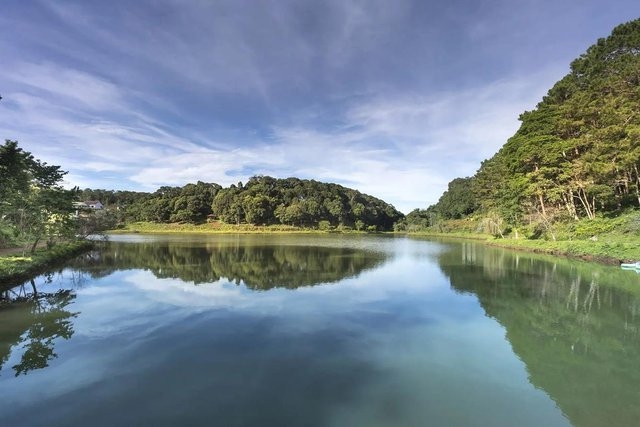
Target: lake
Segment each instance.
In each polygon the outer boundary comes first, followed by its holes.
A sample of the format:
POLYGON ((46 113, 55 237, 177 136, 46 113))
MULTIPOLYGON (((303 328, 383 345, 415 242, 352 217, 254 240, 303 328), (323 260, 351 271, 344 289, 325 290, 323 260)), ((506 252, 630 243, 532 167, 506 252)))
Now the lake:
POLYGON ((634 272, 578 261, 514 252, 467 242, 418 240, 401 237, 337 235, 303 236, 203 236, 116 235, 108 245, 69 262, 67 266, 6 292, 0 310, 0 425, 5 426, 361 426, 634 426, 640 424, 640 276, 634 272))

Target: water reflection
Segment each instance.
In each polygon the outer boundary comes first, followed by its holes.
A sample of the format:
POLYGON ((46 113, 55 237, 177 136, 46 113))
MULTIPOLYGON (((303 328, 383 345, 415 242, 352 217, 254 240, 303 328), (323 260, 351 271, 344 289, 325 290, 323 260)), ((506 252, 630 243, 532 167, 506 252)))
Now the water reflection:
MULTIPOLYGON (((239 304, 239 296, 226 287, 214 286, 200 288, 188 285, 218 282, 241 284, 250 290, 264 291, 275 288, 294 288, 334 282, 358 275, 381 264, 388 257, 383 252, 346 247, 301 246, 289 245, 270 246, 224 241, 170 241, 134 243, 110 243, 74 259, 67 269, 42 276, 37 280, 48 292, 40 291, 33 280, 11 289, 3 291, 0 295, 0 370, 11 359, 20 357, 20 361, 12 367, 16 376, 45 367, 57 356, 54 346, 61 339, 70 339, 74 333, 74 319, 80 314, 67 309, 76 297, 76 290, 81 289, 84 283, 101 279, 123 270, 139 270, 128 272, 125 281, 142 291, 175 306, 181 305, 185 297, 187 307, 193 304, 209 306, 239 304), (155 277, 177 279, 172 283, 148 281, 140 270, 151 272, 155 277)), ((104 302, 116 297, 113 292, 101 298, 104 302)), ((109 304, 122 307, 123 302, 112 300, 109 304)), ((135 289, 128 288, 128 298, 135 294, 135 289)))
POLYGON ((591 264, 533 256, 468 244, 437 244, 401 239, 346 240, 341 246, 333 240, 294 237, 271 239, 227 238, 183 240, 169 238, 133 243, 118 242, 80 258, 53 283, 31 282, 4 295, 9 302, 0 309, 0 363, 14 369, 0 379, 1 409, 6 425, 86 425, 89 418, 92 425, 205 425, 213 420, 222 425, 336 426, 415 425, 567 426, 624 425, 633 425, 640 415, 637 407, 640 353, 638 276, 591 264), (339 285, 310 286, 342 280, 339 285))
POLYGON ((640 408, 637 404, 640 397, 640 299, 638 277, 614 268, 561 259, 556 260, 483 247, 473 244, 455 245, 438 257, 441 270, 450 278, 452 288, 459 292, 476 294, 487 315, 493 317, 505 327, 507 337, 514 351, 526 365, 530 381, 533 385, 546 391, 575 426, 636 425, 640 417, 640 408))
POLYGON ((54 350, 56 339, 70 339, 74 333, 73 320, 78 314, 66 309, 76 297, 75 293, 68 289, 52 293, 38 292, 35 282, 32 280, 26 284, 3 292, 0 307, 0 371, 13 353, 22 353, 20 361, 12 367, 16 376, 49 366, 49 362, 58 356, 54 350))
POLYGON ((345 247, 301 246, 284 245, 276 246, 230 244, 223 242, 204 242, 199 245, 192 242, 178 242, 164 241, 132 244, 113 242, 103 249, 89 254, 76 260, 72 267, 88 272, 94 277, 102 277, 122 269, 144 269, 150 271, 158 278, 172 278, 196 284, 211 283, 226 279, 237 284, 243 283, 247 288, 254 290, 266 290, 278 287, 293 289, 302 286, 311 286, 323 283, 337 282, 349 277, 354 277, 381 264, 388 256, 381 252, 345 247))

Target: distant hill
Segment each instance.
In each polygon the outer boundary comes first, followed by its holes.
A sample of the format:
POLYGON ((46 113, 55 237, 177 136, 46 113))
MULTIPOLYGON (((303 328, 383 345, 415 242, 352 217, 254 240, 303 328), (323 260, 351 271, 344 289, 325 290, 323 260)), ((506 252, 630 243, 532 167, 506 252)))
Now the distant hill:
MULTIPOLYGON (((339 185, 295 178, 278 179, 267 176, 254 176, 245 184, 239 183, 226 188, 214 183, 199 182, 181 187, 162 187, 153 193, 121 193, 128 201, 123 208, 125 221, 182 222, 199 223, 209 220, 217 220, 233 224, 247 223, 252 224, 282 224, 306 227, 348 227, 360 230, 391 230, 395 222, 405 217, 390 204, 379 199, 339 185)), ((107 198, 106 206, 113 198, 113 204, 118 205, 117 194, 96 190, 86 189, 83 193, 88 197, 99 198, 99 191, 107 198)))

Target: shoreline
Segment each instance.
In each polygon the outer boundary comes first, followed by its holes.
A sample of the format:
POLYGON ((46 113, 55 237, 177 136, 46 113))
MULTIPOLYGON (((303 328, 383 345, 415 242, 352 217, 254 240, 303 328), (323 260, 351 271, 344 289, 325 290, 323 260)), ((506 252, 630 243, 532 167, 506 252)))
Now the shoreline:
POLYGON ((37 249, 35 253, 27 256, 15 255, 0 256, 0 290, 7 290, 44 272, 64 262, 93 248, 95 243, 91 241, 85 240, 85 241, 65 243, 60 243, 50 249, 43 248, 37 249))
POLYGON ((416 237, 464 240, 475 241, 490 246, 525 252, 567 257, 608 265, 618 266, 622 263, 640 261, 640 238, 635 242, 629 239, 625 241, 613 241, 604 236, 600 241, 582 240, 570 240, 554 241, 519 239, 498 239, 485 235, 474 236, 465 234, 443 233, 407 233, 408 236, 416 237))
POLYGON ((174 234, 178 233, 193 234, 360 234, 393 233, 380 231, 372 232, 355 230, 346 228, 342 229, 338 228, 323 229, 313 228, 308 228, 286 225, 256 225, 244 224, 238 225, 232 224, 210 223, 198 224, 158 223, 139 222, 128 224, 125 228, 119 229, 108 230, 106 234, 174 234))
POLYGON ((108 234, 208 234, 212 235, 229 234, 260 234, 264 235, 289 234, 366 234, 403 235, 414 238, 437 238, 473 241, 491 246, 526 252, 545 254, 580 259, 607 265, 619 265, 624 262, 634 262, 640 259, 640 237, 634 238, 627 236, 617 236, 603 235, 598 241, 586 240, 568 240, 556 241, 517 239, 497 239, 491 235, 470 233, 393 232, 371 232, 348 229, 335 229, 323 230, 280 225, 274 226, 257 226, 245 224, 241 225, 214 223, 208 223, 196 225, 190 224, 172 224, 134 223, 128 225, 127 229, 111 230, 108 234))
MULTIPOLYGON (((517 239, 496 239, 491 236, 448 233, 425 233, 369 232, 350 230, 318 230, 304 229, 270 230, 265 227, 253 226, 250 231, 247 227, 208 229, 198 225, 187 228, 163 227, 146 227, 142 230, 112 230, 108 234, 209 234, 213 235, 234 234, 260 234, 264 235, 289 234, 372 234, 403 235, 410 238, 435 240, 439 239, 450 240, 464 240, 511 250, 577 259, 604 265, 618 266, 624 262, 634 262, 640 259, 640 239, 636 242, 630 238, 625 241, 611 241, 604 237, 598 241, 575 240, 571 241, 550 241, 517 239)), ((40 248, 28 256, 22 256, 18 253, 0 256, 0 290, 6 290, 45 272, 94 247, 96 242, 84 240, 79 242, 61 243, 50 249, 40 248)))

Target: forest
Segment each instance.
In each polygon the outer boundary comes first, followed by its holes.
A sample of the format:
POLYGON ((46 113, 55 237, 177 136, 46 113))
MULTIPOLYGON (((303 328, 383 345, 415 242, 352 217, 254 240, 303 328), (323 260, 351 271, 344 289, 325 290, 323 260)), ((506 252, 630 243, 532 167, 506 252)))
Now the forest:
POLYGON ((493 234, 504 234, 518 227, 531 236, 547 234, 555 239, 554 228, 556 224, 576 222, 583 219, 592 220, 599 216, 612 217, 640 207, 640 19, 616 26, 610 36, 599 40, 570 65, 570 72, 554 85, 535 108, 520 115, 521 126, 493 157, 482 162, 474 176, 454 179, 436 204, 426 209, 418 209, 406 216, 405 227, 422 228, 436 225, 438 221, 480 217, 480 227, 493 234))
POLYGON ((120 216, 122 221, 148 221, 162 223, 202 223, 206 221, 220 221, 230 224, 248 224, 263 225, 282 224, 298 227, 328 229, 335 228, 374 231, 388 231, 393 229, 393 224, 404 216, 392 206, 379 199, 339 185, 295 178, 278 179, 267 176, 254 176, 244 184, 240 182, 226 188, 214 183, 199 182, 181 187, 162 187, 153 193, 119 192, 87 189, 80 192, 82 200, 101 200, 107 207, 116 205, 121 208, 120 216))

